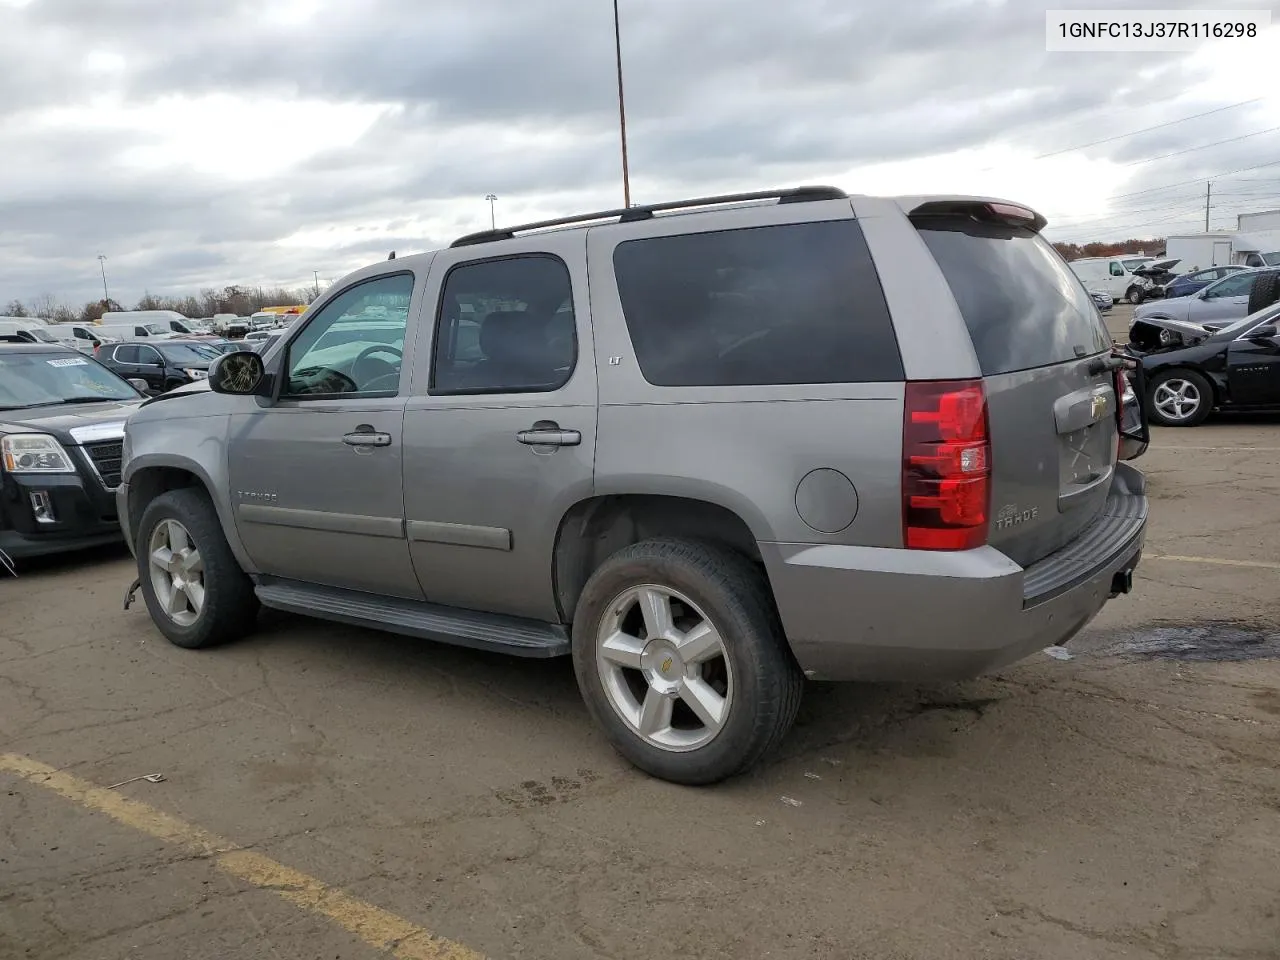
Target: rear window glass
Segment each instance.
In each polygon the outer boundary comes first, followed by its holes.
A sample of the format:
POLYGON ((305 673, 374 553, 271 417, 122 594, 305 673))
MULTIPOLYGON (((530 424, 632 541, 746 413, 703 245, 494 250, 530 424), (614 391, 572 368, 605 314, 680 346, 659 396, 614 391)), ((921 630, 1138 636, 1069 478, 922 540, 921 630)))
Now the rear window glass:
POLYGON ((1082 283, 1043 238, 1028 229, 954 219, 919 220, 915 224, 944 274, 968 328, 983 375, 993 375, 1059 363, 1109 350, 1111 338, 1082 283))
POLYGON ((875 382, 903 380, 903 370, 889 312, 860 227, 854 220, 846 220, 719 231, 621 242, 614 252, 615 273, 625 318, 641 372, 649 383, 661 386, 705 386, 875 382))

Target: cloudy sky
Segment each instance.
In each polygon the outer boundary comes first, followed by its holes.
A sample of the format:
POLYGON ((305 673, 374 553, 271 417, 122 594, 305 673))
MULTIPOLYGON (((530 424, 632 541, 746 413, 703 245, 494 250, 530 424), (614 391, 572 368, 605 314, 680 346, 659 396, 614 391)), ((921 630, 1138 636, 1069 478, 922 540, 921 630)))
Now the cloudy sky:
MULTIPOLYGON (((370 260, 427 249, 489 224, 488 193, 497 194, 498 220, 517 221, 621 203, 610 0, 0 0, 0 302, 50 293, 75 305, 102 295, 97 254, 104 253, 112 297, 130 304, 144 292, 175 293, 228 284, 323 284, 370 260)), ((1045 6, 1106 9, 1118 4, 1021 0, 621 0, 633 198, 636 202, 805 182, 835 183, 853 192, 989 192, 1030 203, 1049 216, 1054 239, 1106 239, 1203 227, 1205 179, 1214 181, 1213 225, 1232 226, 1239 210, 1280 208, 1280 100, 1273 66, 1280 61, 1280 26, 1254 45, 1214 41, 1189 54, 1045 53, 1045 6)), ((1267 4, 1195 0, 1196 9, 1260 8, 1267 4)), ((1128 8, 1169 8, 1180 4, 1128 1, 1128 8)))

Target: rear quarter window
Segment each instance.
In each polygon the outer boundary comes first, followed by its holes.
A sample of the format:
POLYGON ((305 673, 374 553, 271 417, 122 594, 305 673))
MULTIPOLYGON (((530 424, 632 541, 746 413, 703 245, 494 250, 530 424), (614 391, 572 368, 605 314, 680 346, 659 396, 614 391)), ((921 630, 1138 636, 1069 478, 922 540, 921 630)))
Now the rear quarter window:
POLYGON ((619 296, 641 373, 650 384, 670 387, 875 382, 902 380, 904 375, 892 322, 869 251, 856 220, 803 223, 630 240, 618 244, 613 256, 619 296))
POLYGON ((1061 363, 1108 350, 1112 340, 1082 283, 1042 236, 1024 228, 949 218, 915 220, 915 225, 946 278, 967 327, 983 374, 988 376, 1061 363))

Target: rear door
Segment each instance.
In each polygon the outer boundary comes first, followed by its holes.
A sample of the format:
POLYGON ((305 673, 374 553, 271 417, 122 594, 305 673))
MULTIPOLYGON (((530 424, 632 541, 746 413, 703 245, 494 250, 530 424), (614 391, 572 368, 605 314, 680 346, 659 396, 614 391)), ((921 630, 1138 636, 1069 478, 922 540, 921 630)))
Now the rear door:
MULTIPOLYGON (((1228 386, 1231 399, 1236 404, 1280 405, 1280 338, 1243 336, 1229 344, 1227 355, 1228 386)), ((1275 323, 1275 317, 1267 321, 1268 326, 1275 323)))
POLYGON ((1048 243, 1029 228, 957 216, 913 218, 913 223, 944 274, 969 332, 985 384, 990 424, 993 466, 989 543, 1024 566, 1043 558, 1079 535, 1100 514, 1109 493, 1117 456, 1118 425, 1114 373, 1109 367, 1110 337, 1083 287, 1048 243))

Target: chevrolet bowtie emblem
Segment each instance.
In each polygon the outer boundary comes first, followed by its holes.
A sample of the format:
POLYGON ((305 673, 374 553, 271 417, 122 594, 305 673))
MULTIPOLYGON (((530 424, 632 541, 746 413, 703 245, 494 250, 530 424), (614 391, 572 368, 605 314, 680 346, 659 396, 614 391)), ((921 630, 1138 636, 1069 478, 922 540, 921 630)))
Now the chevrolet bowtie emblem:
POLYGON ((671 657, 667 657, 660 665, 660 671, 665 674, 670 670, 673 661, 671 657))

